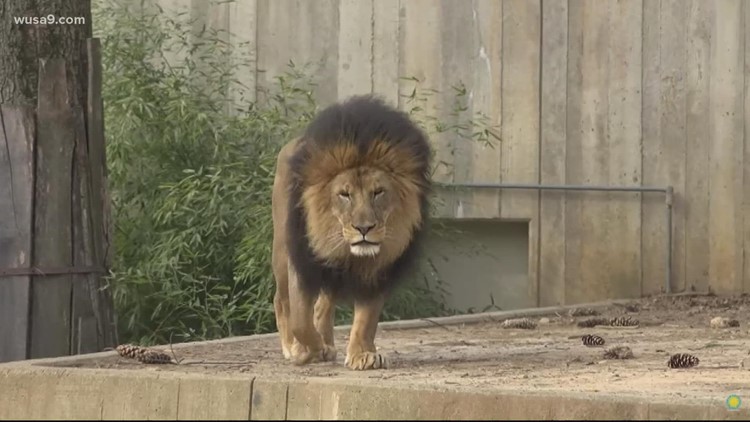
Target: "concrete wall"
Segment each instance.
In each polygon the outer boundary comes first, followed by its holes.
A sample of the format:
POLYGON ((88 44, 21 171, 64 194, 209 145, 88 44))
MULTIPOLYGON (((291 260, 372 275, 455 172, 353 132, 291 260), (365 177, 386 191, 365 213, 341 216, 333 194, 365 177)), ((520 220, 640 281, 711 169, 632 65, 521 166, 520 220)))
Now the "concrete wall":
POLYGON ((26 367, 0 367, 0 420, 338 420, 584 420, 745 420, 750 414, 749 410, 728 411, 721 401, 714 398, 681 402, 637 399, 602 393, 595 396, 567 391, 562 393, 536 393, 489 390, 485 386, 459 390, 438 386, 417 388, 385 385, 372 381, 355 383, 317 377, 310 381, 291 381, 258 377, 229 375, 225 376, 163 372, 159 373, 149 370, 104 370, 84 371, 66 368, 26 367))
MULTIPOLYGON (((348 95, 374 91, 407 110, 417 104, 408 98, 419 78, 419 86, 440 91, 419 103, 425 113, 448 125, 484 113, 503 140, 492 147, 447 133, 432 137, 440 160, 446 163, 435 176, 440 182, 498 182, 670 186, 675 188, 673 291, 710 290, 719 293, 750 292, 750 258, 744 258, 750 242, 750 164, 750 148, 745 148, 750 117, 750 97, 748 87, 750 2, 739 0, 439 0, 246 0, 215 5, 199 0, 160 0, 173 9, 184 6, 210 26, 231 30, 230 43, 243 42, 255 58, 256 73, 239 75, 260 90, 291 61, 310 64, 319 85, 316 95, 322 105, 348 95), (450 87, 460 82, 466 88, 463 97, 450 87)), ((529 220, 528 295, 541 306, 653 294, 664 289, 666 232, 662 197, 654 194, 510 191, 480 191, 446 196, 439 214, 464 218, 493 218, 529 220)))

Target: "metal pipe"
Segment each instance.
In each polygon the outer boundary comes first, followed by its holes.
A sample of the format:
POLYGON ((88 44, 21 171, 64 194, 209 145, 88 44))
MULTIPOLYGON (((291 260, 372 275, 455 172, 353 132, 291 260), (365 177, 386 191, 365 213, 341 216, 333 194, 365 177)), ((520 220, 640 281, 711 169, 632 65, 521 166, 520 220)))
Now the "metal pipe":
POLYGON ((666 282, 665 291, 667 294, 671 293, 671 281, 672 259, 672 235, 673 237, 672 228, 673 206, 673 199, 674 195, 672 186, 668 186, 666 191, 665 200, 667 211, 667 235, 668 239, 667 244, 666 282))
POLYGON ((496 183, 454 183, 450 184, 442 183, 435 183, 436 187, 449 188, 501 189, 521 189, 544 190, 579 191, 622 192, 652 192, 665 194, 667 239, 665 255, 666 264, 665 287, 665 293, 670 294, 671 290, 672 252, 672 230, 673 202, 674 192, 672 186, 660 187, 628 186, 567 185, 541 184, 496 183))
POLYGON ((511 184, 475 183, 458 183, 448 184, 436 183, 437 186, 449 188, 455 187, 458 188, 489 188, 512 189, 530 189, 553 190, 593 191, 598 191, 613 192, 617 191, 632 192, 656 192, 665 193, 672 187, 642 187, 636 186, 630 187, 624 186, 620 187, 614 186, 561 185, 539 184, 511 184))

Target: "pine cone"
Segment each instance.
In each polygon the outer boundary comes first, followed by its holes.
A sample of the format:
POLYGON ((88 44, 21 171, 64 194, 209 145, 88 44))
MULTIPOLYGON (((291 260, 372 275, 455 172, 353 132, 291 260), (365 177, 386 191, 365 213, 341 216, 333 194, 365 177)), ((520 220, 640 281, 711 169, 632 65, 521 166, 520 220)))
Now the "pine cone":
POLYGON ((116 349, 120 356, 137 360, 142 363, 153 364, 159 364, 172 363, 173 361, 171 357, 165 353, 159 351, 153 350, 139 346, 128 344, 118 345, 116 349))
POLYGON ((589 318, 585 320, 578 322, 578 327, 585 328, 591 328, 598 325, 610 325, 610 321, 608 319, 599 317, 595 317, 593 318, 589 318))
POLYGON ((673 369, 680 368, 687 368, 695 366, 699 364, 699 358, 685 353, 679 353, 671 356, 668 362, 668 367, 673 369))
POLYGON ((616 317, 611 319, 609 325, 617 327, 631 327, 639 325, 639 321, 629 316, 622 316, 616 317))
POLYGON ((129 344, 124 344, 116 346, 116 351, 123 357, 136 359, 139 356, 146 352, 147 349, 135 345, 129 344))
POLYGON ((633 358, 633 354, 631 349, 627 346, 617 346, 609 349, 604 352, 604 359, 629 359, 633 358))
POLYGON ((581 337, 583 345, 588 346, 600 346, 605 344, 605 340, 601 337, 600 336, 587 334, 581 337))
POLYGON ((538 325, 533 321, 527 318, 519 318, 517 319, 509 319, 504 321, 503 326, 505 328, 533 329, 538 325))
POLYGON ((168 364, 173 362, 172 357, 165 353, 160 351, 152 350, 147 350, 145 353, 141 354, 136 359, 142 363, 149 364, 168 364))

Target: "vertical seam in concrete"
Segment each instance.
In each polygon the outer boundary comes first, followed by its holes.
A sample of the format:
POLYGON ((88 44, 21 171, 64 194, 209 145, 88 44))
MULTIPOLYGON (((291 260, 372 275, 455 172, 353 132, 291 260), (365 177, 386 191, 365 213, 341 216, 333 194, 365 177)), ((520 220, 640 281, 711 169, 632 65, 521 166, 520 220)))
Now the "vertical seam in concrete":
MULTIPOLYGON (((612 151, 611 126, 612 128, 611 109, 612 109, 610 99, 612 86, 612 54, 611 41, 613 37, 611 30, 614 5, 608 3, 606 18, 608 23, 605 27, 607 38, 608 52, 606 56, 606 79, 605 86, 607 91, 604 95, 607 101, 603 101, 606 105, 606 112, 603 117, 606 117, 604 141, 606 142, 606 181, 602 181, 608 185, 613 184, 611 170, 613 158, 610 152, 612 151)), ((606 195, 606 202, 604 206, 608 216, 612 216, 612 210, 615 200, 612 199, 613 193, 609 191, 606 195)), ((606 259, 605 274, 613 274, 612 262, 606 259)), ((607 298, 611 295, 611 287, 604 285, 607 298)), ((608 224, 611 225, 611 220, 605 219, 608 224)))
POLYGON ((370 67, 369 71, 370 89, 370 93, 374 93, 375 89, 375 83, 374 78, 375 70, 375 51, 374 47, 375 43, 375 1, 377 0, 372 0, 370 14, 371 12, 370 32, 370 67))
MULTIPOLYGON (((684 183, 682 200, 683 206, 682 212, 684 221, 683 228, 683 251, 682 276, 684 281, 683 288, 683 293, 695 286, 691 282, 689 287, 689 281, 687 252, 689 243, 687 214, 686 210, 689 174, 689 160, 690 150, 688 129, 689 125, 690 109, 690 104, 689 100, 690 96, 690 70, 688 67, 690 52, 690 47, 689 40, 691 11, 692 5, 688 9, 685 16, 685 30, 683 36, 685 53, 684 55, 685 59, 682 65, 685 70, 684 76, 685 94, 685 126, 683 130, 684 135, 684 148, 685 154, 683 164, 684 183)), ((642 96, 643 94, 643 82, 642 84, 642 96)), ((671 231, 671 227, 666 229, 671 231)))
POLYGON ((742 193, 742 199, 739 204, 739 212, 736 213, 742 221, 739 225, 735 222, 735 227, 739 227, 740 237, 740 258, 739 291, 744 293, 745 289, 745 260, 747 255, 745 252, 745 218, 744 211, 746 198, 744 194, 746 181, 744 168, 747 164, 744 159, 746 155, 747 147, 747 124, 744 119, 747 114, 746 105, 747 103, 747 73, 745 69, 747 61, 747 11, 747 2, 744 0, 740 6, 740 15, 741 22, 740 27, 744 30, 739 33, 742 38, 742 61, 739 66, 742 72, 742 89, 743 95, 741 99, 742 107, 742 156, 741 154, 742 162, 740 174, 742 178, 740 182, 740 193, 742 193))
POLYGON ((713 252, 711 244, 711 220, 712 216, 711 209, 711 200, 712 192, 711 187, 712 171, 712 156, 713 130, 714 115, 711 111, 713 110, 712 103, 712 90, 711 83, 713 78, 711 65, 712 61, 713 47, 716 37, 715 33, 716 21, 716 11, 714 5, 711 10, 710 17, 710 36, 708 44, 708 71, 706 72, 708 80, 707 82, 708 108, 708 132, 707 141, 709 146, 707 153, 708 177, 706 191, 707 189, 707 196, 706 200, 707 208, 706 219, 708 224, 707 231, 708 255, 708 262, 706 286, 707 293, 711 293, 712 289, 712 271, 711 256, 713 252))
POLYGON ((254 390, 254 382, 256 378, 254 376, 250 381, 249 401, 248 412, 248 416, 247 420, 252 420, 252 414, 254 390))
POLYGON ((180 400, 180 395, 181 385, 183 380, 178 378, 177 383, 176 406, 176 419, 179 420, 180 418, 180 404, 179 406, 180 400))
MULTIPOLYGON (((500 116, 501 137, 504 144, 505 140, 503 136, 503 126, 505 123, 503 116, 504 100, 504 84, 505 62, 505 43, 506 12, 505 8, 506 2, 500 3, 501 15, 500 42, 500 52, 501 62, 499 67, 500 71, 500 88, 499 90, 500 116)), ((503 175, 503 154, 502 145, 500 145, 500 159, 498 160, 499 172, 499 183, 505 182, 503 175)), ((502 199, 504 195, 503 191, 501 189, 497 197, 498 207, 498 217, 502 219, 502 199)))
POLYGON ((403 44, 402 39, 404 35, 404 31, 402 29, 402 22, 403 20, 401 11, 402 7, 401 1, 398 0, 397 12, 397 35, 395 39, 397 44, 395 49, 396 55, 396 79, 395 83, 396 89, 396 101, 395 106, 402 110, 404 105, 401 96, 401 76, 402 72, 401 65, 401 48, 403 44))
POLYGON ((284 412, 285 412, 284 416, 284 420, 288 420, 289 397, 289 383, 286 384, 285 393, 285 397, 284 401, 285 403, 284 412))
POLYGON ((403 30, 401 14, 402 4, 401 0, 399 0, 397 8, 397 21, 398 23, 397 28, 398 34, 394 41, 398 44, 395 49, 396 59, 396 79, 394 84, 396 89, 396 105, 398 106, 401 102, 400 77, 401 79, 401 60, 402 56, 401 52, 403 35, 403 30))
MULTIPOLYGON (((569 87, 570 83, 569 79, 570 61, 570 14, 571 6, 569 2, 566 7, 566 35, 565 58, 566 62, 565 75, 565 129, 564 152, 564 160, 563 158, 564 168, 562 174, 564 184, 568 183, 567 177, 568 163, 568 143, 569 139, 568 135, 569 125, 569 87)), ((563 242, 563 265, 562 296, 559 305, 567 304, 566 300, 568 263, 567 258, 568 254, 567 231, 567 212, 568 194, 562 191, 563 198, 562 207, 562 216, 563 230, 562 234, 563 242)))
POLYGON ((259 4, 260 0, 255 0, 254 5, 255 11, 254 9, 255 18, 253 48, 254 48, 253 61, 254 84, 253 88, 254 94, 254 102, 258 102, 258 88, 259 84, 258 79, 258 68, 259 58, 260 44, 258 36, 259 18, 258 14, 260 9, 259 4))
MULTIPOLYGON (((538 154, 537 183, 542 183, 542 165, 543 143, 542 138, 543 124, 542 107, 543 85, 543 46, 544 36, 543 32, 544 28, 544 10, 543 6, 544 0, 539 0, 540 16, 539 22, 540 26, 538 78, 538 144, 539 152, 538 154)), ((537 190, 536 236, 536 260, 535 264, 536 268, 536 307, 541 306, 541 290, 542 286, 541 279, 541 220, 542 198, 542 190, 537 190)))
MULTIPOLYGON (((640 142, 640 169, 641 167, 640 181, 641 187, 645 178, 646 172, 644 166, 644 133, 643 129, 644 121, 644 112, 646 97, 644 94, 644 87, 648 84, 644 84, 645 78, 646 49, 645 46, 645 33, 647 25, 645 23, 645 0, 641 0, 641 5, 642 9, 641 14, 641 102, 640 119, 641 123, 640 142)), ((643 259, 644 253, 644 234, 643 229, 645 198, 642 194, 639 201, 641 202, 640 217, 641 222, 639 225, 640 254, 641 258, 640 263, 639 290, 639 295, 643 297, 644 289, 644 263, 643 259)))

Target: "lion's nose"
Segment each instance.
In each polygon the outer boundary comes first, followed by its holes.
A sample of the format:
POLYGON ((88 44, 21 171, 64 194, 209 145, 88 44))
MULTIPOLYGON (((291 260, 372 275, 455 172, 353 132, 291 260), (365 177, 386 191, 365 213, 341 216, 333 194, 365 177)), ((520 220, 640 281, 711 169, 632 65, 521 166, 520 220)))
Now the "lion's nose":
POLYGON ((354 225, 354 228, 360 232, 363 236, 367 234, 375 225, 373 224, 369 224, 371 225, 354 225))

